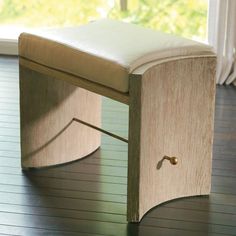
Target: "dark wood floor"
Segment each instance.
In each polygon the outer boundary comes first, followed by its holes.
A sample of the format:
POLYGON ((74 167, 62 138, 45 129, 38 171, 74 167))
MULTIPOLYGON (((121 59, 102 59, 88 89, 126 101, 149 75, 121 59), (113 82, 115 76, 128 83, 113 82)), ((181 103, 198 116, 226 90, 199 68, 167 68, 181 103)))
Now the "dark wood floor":
MULTIPOLYGON (((70 164, 42 170, 26 172, 22 172, 20 167, 19 116, 18 63, 16 58, 8 57, 0 57, 0 234, 7 235, 113 235, 121 236, 130 235, 178 235, 185 236, 198 235, 236 235, 236 87, 217 87, 215 123, 214 154, 213 161, 212 191, 211 196, 186 198, 172 201, 155 208, 146 215, 140 224, 127 224, 126 219, 127 167, 127 145, 109 137, 103 136, 101 149, 89 157, 77 162, 70 164)), ((128 111, 127 106, 105 99, 103 99, 103 127, 127 137, 127 125, 128 111)))

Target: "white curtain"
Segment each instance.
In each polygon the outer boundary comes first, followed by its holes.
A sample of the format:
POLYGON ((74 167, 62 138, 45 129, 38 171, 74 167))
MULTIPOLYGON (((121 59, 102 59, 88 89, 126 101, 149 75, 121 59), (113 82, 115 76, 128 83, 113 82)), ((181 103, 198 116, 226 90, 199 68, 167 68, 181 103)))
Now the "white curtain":
POLYGON ((208 40, 209 44, 213 46, 217 54, 217 58, 218 62, 217 67, 217 83, 220 84, 226 83, 227 84, 234 83, 236 86, 236 51, 235 53, 236 47, 236 0, 209 0, 208 25, 208 40))

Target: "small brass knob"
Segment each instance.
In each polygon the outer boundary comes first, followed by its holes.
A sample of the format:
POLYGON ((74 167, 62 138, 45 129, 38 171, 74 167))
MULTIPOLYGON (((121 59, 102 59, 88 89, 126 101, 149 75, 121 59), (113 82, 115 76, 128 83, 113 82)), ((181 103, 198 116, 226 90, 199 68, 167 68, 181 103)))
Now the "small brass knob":
POLYGON ((164 156, 163 160, 164 159, 169 160, 172 165, 176 165, 178 162, 178 161, 177 157, 174 157, 164 156))

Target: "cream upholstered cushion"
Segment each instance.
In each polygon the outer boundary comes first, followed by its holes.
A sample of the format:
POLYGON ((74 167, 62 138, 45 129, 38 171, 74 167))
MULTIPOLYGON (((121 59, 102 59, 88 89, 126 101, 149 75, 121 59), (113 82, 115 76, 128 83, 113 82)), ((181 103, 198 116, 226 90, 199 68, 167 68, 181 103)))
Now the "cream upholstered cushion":
POLYGON ((147 63, 164 59, 171 60, 178 58, 213 55, 211 47, 194 41, 152 30, 126 23, 112 20, 104 19, 80 27, 45 30, 34 34, 26 33, 22 33, 19 38, 19 55, 22 57, 49 67, 78 76, 114 89, 123 93, 129 92, 129 74, 139 67, 147 63))

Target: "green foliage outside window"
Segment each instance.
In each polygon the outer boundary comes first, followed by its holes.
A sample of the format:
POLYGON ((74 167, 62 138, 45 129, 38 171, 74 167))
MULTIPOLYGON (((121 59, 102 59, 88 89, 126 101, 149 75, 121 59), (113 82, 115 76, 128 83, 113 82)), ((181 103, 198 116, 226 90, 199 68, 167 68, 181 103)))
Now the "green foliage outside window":
POLYGON ((98 19, 102 17, 106 17, 114 19, 120 19, 145 26, 151 28, 157 29, 166 32, 184 36, 190 38, 204 39, 206 36, 207 0, 128 0, 128 6, 127 11, 120 11, 120 0, 0 0, 0 25, 6 24, 23 25, 29 27, 47 26, 47 27, 70 26, 80 25, 88 22, 89 21, 98 19))

